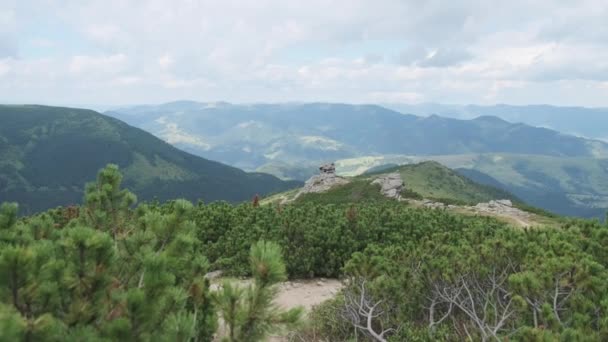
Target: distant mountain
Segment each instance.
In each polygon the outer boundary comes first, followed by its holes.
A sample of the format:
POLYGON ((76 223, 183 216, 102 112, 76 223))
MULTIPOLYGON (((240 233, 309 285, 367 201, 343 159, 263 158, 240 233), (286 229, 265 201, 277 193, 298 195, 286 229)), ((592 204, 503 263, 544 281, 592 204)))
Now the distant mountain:
MULTIPOLYGON (((237 105, 226 103, 202 103, 182 101, 161 105, 124 108, 107 113, 148 131, 183 150, 248 170, 260 170, 288 179, 304 180, 316 172, 316 167, 322 162, 347 159, 357 160, 354 174, 360 174, 371 167, 408 162, 391 160, 392 156, 414 156, 416 160, 437 160, 450 167, 478 171, 474 174, 466 174, 477 180, 496 180, 498 185, 534 205, 563 214, 587 216, 599 216, 608 206, 608 190, 603 190, 603 185, 608 184, 608 172, 600 171, 603 158, 608 158, 608 144, 602 141, 582 138, 545 128, 509 122, 495 116, 483 116, 465 120, 432 115, 425 117, 399 113, 381 106, 313 103, 301 104, 265 104, 237 105), (491 163, 460 163, 461 156, 478 156, 491 154, 509 155, 506 161, 514 160, 506 169, 490 168, 491 163), (577 164, 575 172, 561 172, 561 165, 577 164)), ((349 169, 342 164, 341 171, 349 169)))
POLYGON ((519 122, 534 126, 544 127, 570 134, 608 141, 608 108, 562 107, 546 105, 530 105, 526 106, 500 105, 489 106, 467 105, 449 105, 429 103, 412 105, 402 104, 390 104, 385 106, 399 112, 423 116, 436 115, 461 119, 470 119, 482 116, 495 116, 511 122, 519 122))
POLYGON ((34 212, 55 206, 81 202, 84 183, 95 179, 96 172, 110 162, 120 166, 125 177, 125 184, 143 200, 157 198, 161 200, 179 198, 210 201, 218 200, 237 201, 250 200, 253 195, 281 191, 297 186, 299 182, 285 182, 267 174, 247 173, 239 169, 183 152, 148 133, 118 120, 93 111, 80 109, 28 105, 24 106, 0 106, 0 201, 18 201, 24 213, 34 212))
POLYGON ((608 156, 608 143, 562 134, 549 129, 533 127, 523 124, 513 124, 495 117, 483 117, 472 120, 461 120, 436 116, 423 117, 402 114, 376 105, 357 105, 314 103, 306 104, 268 104, 236 105, 225 103, 202 103, 182 101, 155 106, 141 106, 119 109, 106 113, 145 130, 182 149, 198 155, 249 170, 262 169, 286 169, 285 164, 308 168, 323 161, 370 155, 400 154, 435 155, 497 152, 576 157, 597 157, 608 156))
POLYGON ((401 155, 369 156, 336 161, 337 172, 344 175, 352 176, 364 173, 368 170, 382 169, 384 165, 407 164, 417 163, 427 160, 433 160, 456 170, 461 174, 479 183, 508 191, 529 204, 563 215, 590 217, 603 217, 608 210, 608 159, 569 157, 557 157, 533 155, 493 153, 484 154, 449 155, 439 156, 411 156, 401 155))

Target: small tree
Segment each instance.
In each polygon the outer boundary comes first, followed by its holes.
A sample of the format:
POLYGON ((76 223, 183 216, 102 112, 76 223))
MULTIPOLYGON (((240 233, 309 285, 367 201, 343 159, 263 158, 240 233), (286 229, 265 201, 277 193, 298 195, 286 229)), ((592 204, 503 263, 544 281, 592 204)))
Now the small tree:
POLYGON ((122 176, 117 165, 109 164, 98 173, 96 182, 87 184, 85 188, 85 219, 87 224, 97 229, 104 229, 109 231, 113 239, 116 240, 119 233, 123 231, 125 221, 128 220, 129 208, 136 203, 137 199, 135 195, 126 189, 121 189, 122 176))
POLYGON ((284 327, 293 326, 300 322, 303 311, 300 307, 284 311, 272 303, 278 291, 275 285, 286 279, 285 265, 282 259, 280 247, 274 243, 261 241, 252 246, 250 253, 251 268, 254 280, 252 285, 242 288, 227 282, 223 286, 215 298, 224 322, 225 330, 224 342, 247 342, 262 341, 270 334, 284 327))

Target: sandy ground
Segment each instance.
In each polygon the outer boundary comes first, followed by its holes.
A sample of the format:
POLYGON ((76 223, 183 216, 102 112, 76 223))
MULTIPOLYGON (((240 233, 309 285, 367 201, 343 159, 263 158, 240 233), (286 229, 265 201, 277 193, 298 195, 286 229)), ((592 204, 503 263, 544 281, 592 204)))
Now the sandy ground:
MULTIPOLYGON (((326 300, 331 298, 342 288, 342 284, 339 280, 331 279, 318 278, 314 279, 288 281, 279 285, 279 293, 275 301, 276 304, 285 309, 289 309, 302 305, 307 312, 314 306, 321 303, 326 300)), ((221 285, 223 279, 213 279, 210 288, 212 291, 216 291, 221 285)), ((240 285, 245 286, 251 283, 251 279, 229 279, 240 285)))
POLYGON ((279 294, 275 302, 280 306, 286 309, 288 309, 302 305, 307 312, 314 306, 321 303, 326 300, 331 298, 343 287, 340 281, 333 279, 311 279, 313 280, 292 281, 281 284, 279 294))
MULTIPOLYGON (((285 309, 290 309, 298 306, 302 306, 308 314, 312 307, 332 298, 342 288, 342 284, 339 280, 318 278, 319 279, 300 280, 288 281, 279 285, 279 293, 275 301, 277 305, 285 309)), ((217 290, 224 279, 218 278, 212 280, 211 291, 217 290)), ((274 336, 269 339, 270 342, 282 342, 288 340, 283 336, 274 336)), ((232 280, 242 285, 246 285, 251 283, 251 279, 243 279, 239 280, 232 280)))

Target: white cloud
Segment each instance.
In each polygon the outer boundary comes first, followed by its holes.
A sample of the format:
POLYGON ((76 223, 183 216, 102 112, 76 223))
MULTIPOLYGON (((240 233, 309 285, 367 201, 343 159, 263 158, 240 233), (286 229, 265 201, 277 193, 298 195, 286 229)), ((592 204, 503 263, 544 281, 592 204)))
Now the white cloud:
POLYGON ((0 60, 0 77, 1 77, 7 74, 11 69, 7 58, 7 60, 0 60))
POLYGON ((79 74, 84 73, 101 72, 107 74, 114 74, 123 71, 126 66, 127 58, 124 54, 114 54, 116 55, 102 56, 87 56, 79 55, 72 57, 68 67, 70 72, 79 74))
POLYGON ((15 56, 18 50, 17 41, 15 34, 16 33, 17 25, 15 12, 12 10, 5 10, 0 7, 0 58, 11 56, 15 56))
POLYGON ((262 1, 106 0, 46 2, 13 0, 12 4, 0 9, 0 58, 13 57, 0 63, 0 77, 11 80, 0 85, 0 102, 69 102, 75 97, 84 102, 116 104, 168 101, 183 98, 245 102, 283 101, 410 102, 426 101, 462 103, 477 102, 540 103, 608 106, 608 98, 605 94, 608 75, 608 2, 601 0, 565 2, 559 0, 475 1, 356 0, 262 1), (25 41, 38 47, 36 54, 20 46, 25 41), (43 55, 51 49, 62 53, 43 55), (33 42, 53 42, 53 46, 33 42))
POLYGON ((158 63, 161 68, 161 69, 165 69, 165 70, 171 67, 171 66, 174 62, 170 55, 166 54, 164 54, 158 59, 158 63))
POLYGON ((121 39, 122 34, 123 34, 119 26, 110 24, 99 24, 97 25, 90 25, 84 28, 84 32, 93 40, 103 43, 111 43, 117 40, 121 39))

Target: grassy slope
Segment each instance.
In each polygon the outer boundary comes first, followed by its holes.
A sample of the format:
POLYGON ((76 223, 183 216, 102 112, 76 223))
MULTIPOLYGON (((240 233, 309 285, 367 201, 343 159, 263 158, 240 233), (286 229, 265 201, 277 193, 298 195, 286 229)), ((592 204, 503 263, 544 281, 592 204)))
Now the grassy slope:
POLYGON ((41 106, 0 106, 0 201, 18 201, 26 213, 55 206, 81 202, 83 185, 94 178, 97 171, 108 163, 118 164, 124 171, 126 185, 133 190, 143 199, 157 198, 161 200, 182 197, 190 199, 241 201, 250 199, 253 195, 286 190, 299 184, 292 182, 284 182, 272 176, 258 173, 246 173, 239 169, 191 155, 175 148, 150 134, 117 120, 92 111, 79 109, 41 106))
POLYGON ((340 186, 338 186, 323 193, 310 193, 302 195, 295 201, 299 203, 306 202, 312 202, 322 204, 363 203, 361 202, 376 201, 374 202, 389 200, 381 194, 379 185, 374 185, 370 184, 370 180, 360 177, 353 179, 350 183, 340 186))
POLYGON ((350 175, 359 174, 370 168, 385 164, 395 163, 400 164, 417 162, 432 159, 454 169, 479 183, 486 184, 506 190, 530 204, 564 215, 601 217, 608 207, 608 160, 595 158, 552 157, 546 156, 494 153, 487 154, 476 154, 441 156, 406 156, 400 155, 365 157, 339 161, 337 164, 339 173, 350 175))
MULTIPOLYGON (((379 185, 370 184, 374 179, 383 174, 391 172, 399 172, 405 184, 405 188, 402 194, 405 197, 418 197, 436 200, 446 203, 467 204, 474 204, 495 199, 510 199, 517 200, 514 196, 504 191, 489 186, 478 184, 450 169, 436 162, 425 162, 417 164, 395 167, 351 178, 349 183, 332 189, 323 193, 311 193, 300 196, 295 202, 305 202, 309 201, 322 204, 337 203, 351 203, 371 201, 382 201, 389 200, 380 193, 379 185)), ((296 192, 291 192, 277 195, 267 200, 270 202, 281 197, 293 198, 296 192)))

